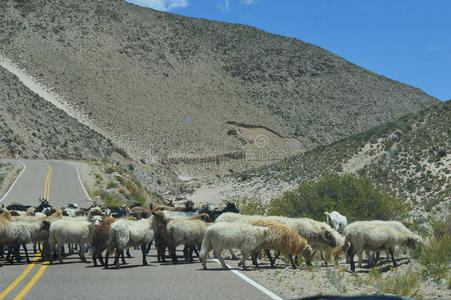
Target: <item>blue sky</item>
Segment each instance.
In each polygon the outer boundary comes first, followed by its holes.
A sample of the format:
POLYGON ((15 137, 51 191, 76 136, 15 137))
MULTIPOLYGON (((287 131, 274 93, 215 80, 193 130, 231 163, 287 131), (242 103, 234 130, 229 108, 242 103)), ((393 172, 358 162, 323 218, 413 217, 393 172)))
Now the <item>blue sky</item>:
POLYGON ((358 65, 385 76, 422 89, 429 94, 443 100, 451 99, 451 0, 126 0, 131 3, 192 17, 251 25, 269 32, 296 38, 322 47, 358 65))

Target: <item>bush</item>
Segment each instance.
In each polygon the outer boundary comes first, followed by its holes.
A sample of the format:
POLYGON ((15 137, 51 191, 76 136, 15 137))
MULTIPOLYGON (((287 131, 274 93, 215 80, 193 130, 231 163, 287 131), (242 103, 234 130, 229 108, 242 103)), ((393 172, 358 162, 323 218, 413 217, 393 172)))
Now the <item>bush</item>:
POLYGON ((93 193, 94 196, 99 196, 101 199, 104 205, 109 206, 119 206, 123 204, 123 201, 121 196, 117 194, 106 192, 108 191, 102 190, 98 190, 93 193))
POLYGON ((417 297, 421 297, 419 293, 421 285, 421 274, 417 271, 410 268, 404 272, 397 272, 392 275, 388 275, 383 277, 381 271, 375 268, 370 270, 369 277, 366 281, 367 284, 373 286, 376 290, 376 294, 392 294, 402 296, 417 297))
POLYGON ((119 185, 116 183, 111 181, 111 183, 110 181, 107 185, 107 189, 117 188, 119 185))
POLYGON ((236 199, 232 201, 237 205, 237 206, 240 211, 241 214, 250 215, 264 215, 266 214, 267 206, 261 199, 257 198, 242 198, 240 199, 236 199))
POLYGON ((419 248, 414 252, 413 257, 417 259, 419 263, 425 267, 423 274, 426 277, 431 277, 437 279, 442 279, 449 275, 449 267, 451 263, 451 214, 445 222, 437 221, 431 221, 432 231, 433 233, 428 242, 424 246, 419 248))
POLYGON ((308 182, 300 184, 298 188, 292 191, 284 193, 281 197, 273 199, 269 202, 268 214, 275 215, 280 215, 292 217, 310 217, 317 220, 324 219, 324 212, 335 210, 348 217, 348 221, 378 219, 384 220, 400 218, 404 217, 410 209, 407 203, 401 199, 396 198, 377 188, 370 180, 360 178, 350 175, 339 176, 333 175, 324 177, 316 182, 308 182))

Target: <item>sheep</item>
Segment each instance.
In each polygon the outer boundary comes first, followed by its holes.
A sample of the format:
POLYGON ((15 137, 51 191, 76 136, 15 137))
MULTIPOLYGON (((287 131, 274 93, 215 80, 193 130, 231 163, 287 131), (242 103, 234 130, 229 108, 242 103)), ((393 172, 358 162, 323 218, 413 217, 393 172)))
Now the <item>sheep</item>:
POLYGON ((182 218, 166 219, 166 235, 169 252, 173 263, 175 264, 178 262, 175 252, 176 247, 183 244, 187 246, 184 251, 185 258, 191 262, 192 262, 192 252, 194 248, 201 244, 208 224, 204 220, 208 220, 208 214, 202 214, 188 219, 182 218))
POLYGON ((149 242, 153 240, 154 234, 157 228, 157 223, 154 216, 150 216, 150 218, 135 221, 120 219, 111 224, 110 231, 110 236, 108 242, 108 246, 105 261, 105 269, 108 269, 108 259, 110 254, 116 249, 115 263, 117 268, 119 268, 119 255, 127 248, 140 245, 142 252, 142 257, 143 265, 148 265, 146 258, 146 249, 149 242))
POLYGON ((65 207, 65 211, 69 214, 67 215, 74 218, 79 210, 78 204, 74 203, 69 203, 71 204, 68 204, 66 208, 65 207))
POLYGON ((310 262, 312 252, 312 248, 308 245, 307 240, 300 236, 294 228, 277 222, 266 220, 255 220, 250 223, 254 226, 268 227, 270 238, 268 241, 262 243, 253 253, 253 259, 254 265, 258 266, 256 255, 260 250, 264 249, 269 259, 270 259, 271 267, 274 267, 275 261, 271 257, 268 249, 277 250, 289 258, 293 269, 296 269, 297 267, 293 259, 293 255, 302 254, 307 262, 310 262))
MULTIPOLYGON (((33 216, 21 216, 13 217, 12 220, 14 222, 35 222, 33 223, 41 222, 45 220, 51 222, 62 218, 63 216, 62 210, 59 208, 55 208, 53 214, 49 216, 43 215, 44 216, 39 216, 37 215, 41 213, 36 213, 36 216, 32 217, 33 216)), ((41 231, 41 235, 34 240, 33 243, 33 249, 34 253, 36 253, 38 248, 37 245, 39 242, 43 242, 47 240, 48 238, 48 231, 41 231)))
MULTIPOLYGON (((79 249, 79 255, 82 262, 87 262, 85 256, 85 246, 87 242, 88 244, 90 233, 90 222, 78 220, 76 221, 68 219, 61 219, 51 223, 49 233, 49 239, 50 249, 54 249, 55 245, 60 263, 63 263, 61 252, 62 247, 65 243, 72 244, 77 244, 79 249)), ((50 263, 53 263, 53 258, 51 255, 50 259, 50 263)))
MULTIPOLYGON (((12 220, 11 214, 9 211, 2 208, 0 208, 0 236, 2 236, 11 222, 12 220)), ((3 256, 3 250, 4 252, 3 246, 0 241, 0 247, 2 251, 2 258, 3 256)), ((1 262, 0 264, 0 268, 2 266, 1 262)))
POLYGON ((202 243, 200 257, 204 271, 206 268, 207 255, 212 249, 214 254, 218 258, 223 268, 228 269, 222 257, 222 251, 225 249, 239 249, 242 253, 242 258, 241 262, 243 270, 246 270, 245 260, 249 255, 263 243, 270 240, 269 228, 266 227, 254 226, 244 223, 236 223, 220 222, 212 225, 207 228, 202 243))
POLYGON ((13 258, 9 259, 10 255, 14 253, 18 254, 18 248, 22 245, 25 251, 26 259, 29 264, 30 262, 26 245, 27 244, 37 240, 41 240, 41 231, 48 231, 49 224, 46 220, 41 222, 11 222, 4 228, 0 237, 0 244, 8 245, 9 252, 7 258, 12 264, 13 258))
MULTIPOLYGON (((326 251, 331 252, 333 248, 337 246, 337 239, 338 233, 332 229, 329 225, 324 222, 320 222, 309 218, 293 218, 274 216, 255 216, 243 215, 235 213, 224 213, 217 218, 216 222, 244 222, 249 223, 257 219, 269 220, 284 224, 294 228, 298 231, 299 235, 305 238, 314 251, 326 251)), ((232 257, 236 257, 232 251, 230 250, 232 257)))
MULTIPOLYGON (((95 218, 93 218, 92 227, 90 237, 91 252, 94 266, 97 266, 97 257, 101 263, 104 267, 104 261, 102 256, 102 252, 106 250, 108 245, 108 241, 110 236, 110 225, 119 219, 108 217, 107 218, 103 218, 101 223, 95 218)), ((125 259, 122 254, 122 261, 125 265, 125 259)), ((137 220, 134 218, 125 218, 131 220, 137 220)))
MULTIPOLYGON (((383 225, 388 226, 402 233, 405 233, 414 236, 416 244, 422 244, 423 242, 422 237, 417 234, 409 230, 405 225, 398 221, 371 220, 372 221, 360 221, 354 222, 347 227, 346 230, 355 226, 359 226, 359 224, 364 224, 383 225)), ((366 251, 366 255, 373 265, 379 259, 379 255, 380 251, 376 252, 376 257, 373 257, 373 255, 370 255, 370 251, 366 251)), ((362 260, 362 256, 360 254, 358 262, 358 266, 361 267, 362 260)), ((405 255, 406 253, 406 247, 401 247, 405 255)), ((389 258, 389 253, 387 253, 386 257, 389 258)))
POLYGON ((351 270, 355 271, 354 257, 355 253, 361 257, 363 251, 376 251, 387 250, 392 258, 393 265, 398 266, 395 260, 393 251, 395 246, 406 246, 415 250, 416 243, 416 239, 414 235, 400 232, 387 225, 378 225, 367 222, 357 222, 361 224, 351 224, 352 226, 348 226, 345 231, 345 238, 344 245, 338 248, 336 251, 346 251, 350 260, 351 270))
POLYGON ((341 234, 343 234, 344 230, 348 223, 347 222, 347 218, 336 211, 331 211, 333 212, 325 212, 326 217, 326 221, 330 226, 341 234))

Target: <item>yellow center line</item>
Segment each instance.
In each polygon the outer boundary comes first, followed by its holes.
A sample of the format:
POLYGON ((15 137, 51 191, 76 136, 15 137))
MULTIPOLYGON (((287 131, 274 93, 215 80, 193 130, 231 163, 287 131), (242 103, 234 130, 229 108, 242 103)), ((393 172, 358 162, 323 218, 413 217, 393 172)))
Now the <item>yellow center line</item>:
MULTIPOLYGON (((17 277, 7 288, 0 293, 0 300, 4 299, 23 279, 27 276, 34 267, 36 264, 33 263, 33 264, 28 265, 26 269, 22 272, 22 274, 17 277)), ((40 256, 39 252, 32 260, 34 262, 38 260, 39 260, 40 256)))
POLYGON ((15 300, 20 300, 24 298, 31 289, 39 280, 43 274, 46 270, 49 262, 44 262, 40 267, 39 269, 33 277, 28 283, 17 295, 14 299, 15 300))
POLYGON ((52 168, 50 164, 46 163, 46 164, 48 167, 48 171, 45 179, 44 188, 44 192, 43 197, 47 200, 49 200, 50 194, 50 185, 51 179, 50 181, 53 172, 52 168))

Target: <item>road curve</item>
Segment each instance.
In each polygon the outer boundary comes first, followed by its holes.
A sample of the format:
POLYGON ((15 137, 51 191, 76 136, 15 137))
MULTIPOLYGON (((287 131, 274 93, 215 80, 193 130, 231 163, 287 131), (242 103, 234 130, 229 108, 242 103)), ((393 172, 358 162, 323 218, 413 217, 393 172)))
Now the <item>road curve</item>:
MULTIPOLYGON (((47 265, 47 263, 4 265, 0 269, 0 300, 41 299, 47 300, 64 298, 73 299, 115 299, 119 298, 142 299, 150 298, 158 299, 282 299, 262 287, 256 288, 256 284, 251 279, 247 282, 232 272, 222 270, 218 264, 209 260, 208 264, 209 270, 201 270, 201 263, 186 264, 181 257, 178 265, 157 262, 155 250, 151 250, 148 260, 150 266, 141 266, 141 251, 131 250, 133 258, 127 260, 127 264, 118 270, 113 269, 93 268, 90 258, 87 263, 81 263, 77 254, 67 257, 64 264, 47 265)), ((49 196, 51 205, 64 206, 68 203, 75 202, 82 206, 89 206, 84 202, 87 197, 79 179, 77 170, 72 164, 61 161, 42 161, 20 160, 26 167, 1 203, 6 205, 15 202, 32 205, 37 205, 37 199, 45 194, 49 196)), ((179 248, 179 256, 183 255, 179 248)))

